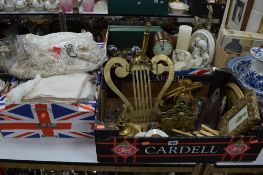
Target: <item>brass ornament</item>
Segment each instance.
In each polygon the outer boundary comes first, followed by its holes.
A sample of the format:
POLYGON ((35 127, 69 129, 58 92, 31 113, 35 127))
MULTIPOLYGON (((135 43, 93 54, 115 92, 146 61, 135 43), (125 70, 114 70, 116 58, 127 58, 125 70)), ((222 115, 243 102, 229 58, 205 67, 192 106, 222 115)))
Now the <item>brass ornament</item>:
POLYGON ((185 105, 180 103, 181 104, 176 104, 174 107, 166 112, 162 112, 162 117, 161 124, 162 128, 165 132, 170 133, 172 129, 175 129, 180 130, 186 132, 190 131, 194 131, 195 127, 195 123, 198 118, 194 111, 193 112, 192 106, 189 107, 185 105))
POLYGON ((161 123, 162 129, 169 133, 173 134, 176 133, 175 130, 179 130, 183 132, 189 132, 194 131, 195 127, 195 122, 197 121, 198 117, 198 113, 196 108, 194 99, 192 95, 192 91, 203 86, 204 85, 200 82, 193 82, 192 80, 188 79, 184 79, 182 80, 178 80, 179 87, 177 87, 174 89, 168 92, 164 95, 165 100, 173 99, 174 105, 169 109, 165 109, 167 107, 164 107, 164 111, 166 111, 161 113, 161 123))
POLYGON ((195 16, 195 21, 193 25, 194 26, 194 30, 198 30, 202 28, 202 23, 201 25, 200 18, 197 16, 195 16))
POLYGON ((180 86, 168 92, 164 95, 164 99, 167 100, 171 99, 172 97, 175 100, 180 95, 184 93, 188 93, 191 97, 193 99, 191 94, 191 90, 192 91, 196 89, 201 88, 203 85, 203 83, 199 82, 192 82, 192 80, 188 79, 184 79, 182 80, 178 80, 179 85, 180 86))
POLYGON ((132 122, 138 123, 139 122, 147 122, 154 121, 155 117, 154 114, 158 112, 159 107, 162 103, 162 99, 164 94, 170 86, 174 78, 174 66, 172 60, 168 56, 164 55, 157 55, 150 60, 146 55, 150 34, 150 23, 146 23, 146 29, 144 33, 143 45, 141 53, 139 56, 135 58, 129 63, 123 58, 119 57, 115 57, 110 59, 105 66, 104 71, 104 77, 106 82, 113 92, 115 92, 122 101, 124 110, 123 115, 125 116, 132 122), (134 103, 130 102, 123 94, 115 85, 112 80, 111 75, 111 69, 115 69, 115 75, 120 78, 126 78, 129 74, 133 76, 132 77, 133 93, 134 103), (157 75, 164 73, 166 69, 162 63, 164 62, 168 68, 168 78, 156 99, 154 103, 151 90, 150 72, 151 72, 157 75))
POLYGON ((209 12, 208 13, 206 24, 205 26, 206 30, 211 31, 212 26, 213 22, 213 12, 214 14, 213 6, 212 5, 208 5, 207 7, 209 12))
POLYGON ((245 93, 245 98, 240 101, 239 102, 234 104, 234 106, 223 115, 219 123, 218 130, 220 131, 220 135, 228 135, 232 136, 244 134, 245 133, 254 126, 261 121, 259 110, 257 102, 256 94, 254 91, 250 90, 245 90, 244 95, 245 93))
POLYGON ((119 135, 124 136, 134 136, 142 130, 141 126, 133 123, 128 123, 124 116, 122 115, 121 114, 118 118, 118 122, 117 126, 119 129, 119 135))
POLYGON ((195 22, 193 23, 194 29, 194 30, 198 30, 204 28, 209 31, 211 31, 213 23, 213 18, 214 10, 212 5, 209 5, 207 6, 208 10, 208 14, 206 19, 206 23, 204 25, 200 22, 200 18, 197 16, 195 16, 195 22))
POLYGON ((223 114, 227 111, 229 110, 235 105, 239 103, 240 103, 241 100, 245 99, 245 96, 241 89, 239 88, 237 84, 231 82, 231 83, 226 84, 222 89, 222 93, 221 98, 223 99, 222 101, 222 105, 221 114, 223 114))

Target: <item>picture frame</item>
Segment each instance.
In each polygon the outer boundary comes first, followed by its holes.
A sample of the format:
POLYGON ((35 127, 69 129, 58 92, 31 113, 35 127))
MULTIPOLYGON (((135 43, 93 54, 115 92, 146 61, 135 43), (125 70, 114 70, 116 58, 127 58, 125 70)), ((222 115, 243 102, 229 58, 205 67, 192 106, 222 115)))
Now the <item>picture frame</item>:
POLYGON ((254 0, 231 0, 227 17, 226 23, 226 27, 230 29, 244 31, 246 30, 246 28, 249 18, 252 8, 253 8, 254 0))
POLYGON ((255 92, 251 90, 245 90, 245 98, 236 104, 222 116, 220 121, 219 124, 218 130, 220 131, 220 135, 231 136, 237 135, 241 135, 245 133, 259 122, 261 121, 260 116, 260 115, 255 92))
POLYGON ((263 18, 262 16, 261 20, 258 31, 258 33, 263 33, 263 18))

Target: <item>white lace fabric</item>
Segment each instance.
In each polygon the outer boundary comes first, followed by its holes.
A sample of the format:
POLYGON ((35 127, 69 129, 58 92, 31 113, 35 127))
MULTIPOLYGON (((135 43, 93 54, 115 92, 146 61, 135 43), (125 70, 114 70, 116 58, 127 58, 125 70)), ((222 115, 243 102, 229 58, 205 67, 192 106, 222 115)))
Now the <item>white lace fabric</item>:
POLYGON ((78 73, 72 73, 74 74, 57 75, 46 78, 42 78, 38 75, 32 80, 22 83, 13 89, 9 92, 5 101, 7 103, 14 103, 18 104, 22 102, 23 103, 64 103, 69 104, 74 103, 82 99, 87 99, 92 100, 96 95, 96 85, 92 83, 94 78, 93 75, 78 73))
POLYGON ((55 33, 43 36, 39 36, 30 34, 23 36, 18 36, 18 43, 20 43, 20 47, 23 47, 25 53, 23 58, 19 57, 11 67, 9 73, 21 79, 31 79, 35 77, 35 75, 39 74, 43 77, 47 77, 55 75, 67 74, 72 73, 83 73, 87 72, 92 71, 98 68, 106 59, 105 49, 100 49, 97 44, 93 39, 92 34, 88 32, 82 33, 61 32, 59 33, 55 33), (70 46, 73 48, 69 51, 67 50, 70 46))

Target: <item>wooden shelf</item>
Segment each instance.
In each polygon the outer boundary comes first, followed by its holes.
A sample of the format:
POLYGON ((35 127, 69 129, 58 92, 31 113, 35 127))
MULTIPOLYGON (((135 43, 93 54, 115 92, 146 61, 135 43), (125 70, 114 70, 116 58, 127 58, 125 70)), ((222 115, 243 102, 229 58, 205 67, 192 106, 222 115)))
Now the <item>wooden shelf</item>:
MULTIPOLYGON (((43 11, 44 12, 27 11, 29 12, 20 12, 14 11, 16 12, 0 12, 0 16, 3 15, 12 15, 10 16, 19 15, 27 15, 25 16, 32 15, 36 15, 34 16, 41 15, 53 15, 64 14, 61 12, 53 12, 55 13, 43 11)), ((95 12, 87 12, 75 13, 71 12, 73 13, 63 13, 67 16, 76 16, 80 15, 93 16, 107 16, 111 17, 122 16, 128 16, 126 17, 133 16, 138 17, 141 15, 132 15, 114 14, 108 14, 108 12, 103 13, 95 12)), ((186 14, 178 15, 171 13, 170 13, 166 15, 155 15, 157 16, 151 15, 144 15, 144 17, 166 17, 183 18, 193 18, 195 17, 189 14, 186 14)), ((202 18, 200 19, 204 19, 206 18, 202 18)))

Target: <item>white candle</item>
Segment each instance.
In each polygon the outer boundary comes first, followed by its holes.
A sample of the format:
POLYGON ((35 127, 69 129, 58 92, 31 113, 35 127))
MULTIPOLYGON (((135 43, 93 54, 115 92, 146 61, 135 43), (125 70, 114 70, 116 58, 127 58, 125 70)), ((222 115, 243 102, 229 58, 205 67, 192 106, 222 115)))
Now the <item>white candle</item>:
POLYGON ((179 32, 178 36, 176 49, 182 50, 186 50, 188 51, 190 43, 192 32, 192 27, 185 25, 181 25, 179 28, 179 32))

